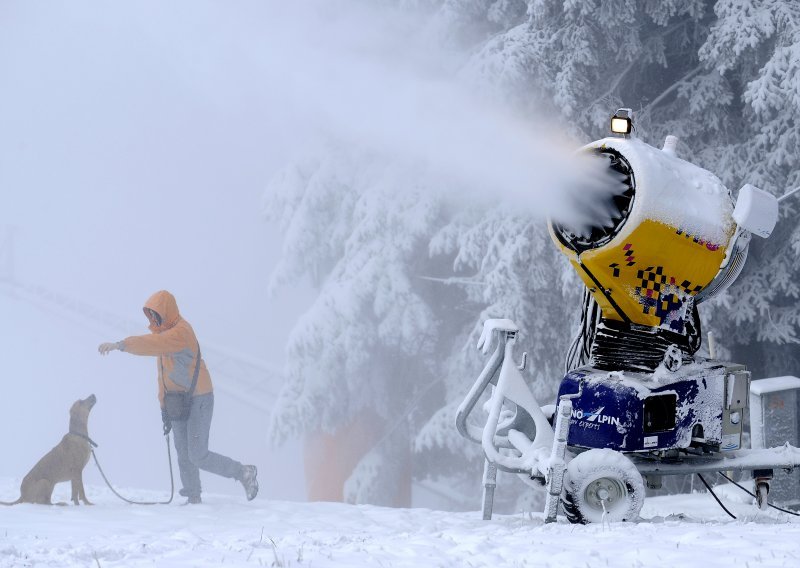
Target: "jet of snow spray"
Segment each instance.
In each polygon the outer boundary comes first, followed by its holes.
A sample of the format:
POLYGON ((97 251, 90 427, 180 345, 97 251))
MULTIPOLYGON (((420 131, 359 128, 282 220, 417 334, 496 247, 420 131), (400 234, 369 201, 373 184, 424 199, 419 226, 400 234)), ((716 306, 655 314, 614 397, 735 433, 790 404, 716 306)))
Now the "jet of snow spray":
POLYGON ((544 116, 521 115, 475 92, 475 85, 455 72, 460 62, 454 55, 433 44, 423 21, 386 8, 348 1, 336 3, 335 10, 325 3, 309 2, 281 9, 282 28, 270 38, 268 52, 291 53, 291 58, 267 58, 264 69, 275 87, 270 95, 291 120, 293 131, 320 133, 346 147, 365 149, 374 157, 407 167, 407 171, 421 172, 429 182, 452 198, 494 205, 502 202, 515 210, 538 218, 551 217, 584 230, 602 214, 607 225, 613 224, 611 198, 625 189, 620 179, 612 176, 605 164, 573 152, 581 144, 566 137, 563 126, 544 116))

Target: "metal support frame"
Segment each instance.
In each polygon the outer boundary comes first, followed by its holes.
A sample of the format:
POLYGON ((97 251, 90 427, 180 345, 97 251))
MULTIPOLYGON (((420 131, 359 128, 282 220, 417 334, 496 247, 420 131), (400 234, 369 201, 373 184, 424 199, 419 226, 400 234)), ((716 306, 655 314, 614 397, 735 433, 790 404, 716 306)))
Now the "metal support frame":
POLYGON ((494 494, 496 486, 497 466, 488 460, 485 460, 484 464, 483 485, 483 505, 482 510, 483 516, 483 520, 491 520, 494 500, 494 494))
POLYGON ((710 456, 685 456, 669 460, 662 460, 656 461, 650 458, 627 454, 642 475, 674 475, 717 472, 722 471, 753 471, 778 469, 791 470, 800 465, 800 449, 794 447, 787 444, 786 446, 767 449, 743 450, 728 452, 722 457, 718 454, 710 456))
POLYGON ((573 408, 572 399, 581 397, 583 389, 583 382, 581 382, 577 393, 561 396, 559 401, 556 418, 555 432, 547 478, 547 493, 545 507, 545 523, 555 522, 557 518, 557 512, 563 487, 563 483, 566 469, 566 453, 570 421, 573 408))

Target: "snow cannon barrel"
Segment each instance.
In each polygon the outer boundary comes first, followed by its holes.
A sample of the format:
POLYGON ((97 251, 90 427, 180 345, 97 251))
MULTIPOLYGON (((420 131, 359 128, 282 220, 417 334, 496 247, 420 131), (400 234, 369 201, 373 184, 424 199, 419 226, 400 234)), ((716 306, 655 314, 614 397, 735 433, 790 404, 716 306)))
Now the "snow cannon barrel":
POLYGON ((675 138, 669 136, 663 151, 627 135, 622 138, 607 138, 589 144, 581 149, 605 161, 612 187, 607 191, 587 191, 580 208, 586 213, 576 221, 550 221, 550 233, 555 243, 568 258, 599 305, 604 320, 664 329, 685 336, 687 322, 692 322, 695 303, 730 284, 740 271, 746 256, 749 233, 738 231, 734 216, 734 205, 730 192, 717 177, 710 172, 675 156, 675 138))

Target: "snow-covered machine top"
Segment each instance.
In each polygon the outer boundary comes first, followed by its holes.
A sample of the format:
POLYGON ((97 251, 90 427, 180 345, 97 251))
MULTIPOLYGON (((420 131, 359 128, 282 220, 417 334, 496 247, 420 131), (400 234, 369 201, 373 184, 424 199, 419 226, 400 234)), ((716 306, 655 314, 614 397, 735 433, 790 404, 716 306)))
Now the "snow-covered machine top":
POLYGON ((711 283, 723 265, 736 228, 732 215, 734 208, 730 192, 714 174, 675 156, 671 143, 661 151, 635 138, 605 138, 585 146, 582 151, 592 153, 609 164, 608 191, 587 191, 587 210, 600 213, 592 224, 571 226, 550 222, 551 235, 562 252, 566 254, 601 308, 603 319, 664 329, 683 335, 686 321, 692 317, 693 298, 711 283))

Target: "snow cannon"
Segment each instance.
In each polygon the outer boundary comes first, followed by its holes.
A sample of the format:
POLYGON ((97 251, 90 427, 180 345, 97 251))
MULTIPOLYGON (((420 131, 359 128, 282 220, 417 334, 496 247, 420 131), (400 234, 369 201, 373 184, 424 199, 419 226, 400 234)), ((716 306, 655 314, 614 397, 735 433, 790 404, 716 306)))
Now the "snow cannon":
POLYGON ((618 135, 593 142, 580 149, 602 163, 598 166, 608 170, 610 183, 607 191, 588 191, 578 206, 582 213, 568 222, 549 221, 550 235, 561 252, 567 256, 599 307, 605 333, 601 334, 596 357, 598 365, 611 368, 618 364, 644 370, 654 370, 670 346, 675 345, 687 359, 699 348, 700 332, 696 305, 726 289, 736 279, 745 263, 751 230, 764 237, 770 234, 777 220, 777 200, 771 195, 749 185, 742 189, 736 209, 730 192, 713 173, 676 156, 677 137, 668 136, 661 150, 632 137, 632 114, 629 109, 620 109, 611 120, 618 135), (631 326, 641 326, 651 334, 650 349, 633 357, 627 352, 622 360, 608 352, 606 338, 623 336, 631 326))
POLYGON ((548 223, 553 241, 568 258, 586 285, 579 329, 568 353, 555 404, 540 406, 524 376, 526 355, 519 366, 514 360, 514 346, 521 329, 510 319, 486 320, 478 346, 491 357, 456 413, 456 427, 464 438, 481 445, 485 458, 483 478, 483 516, 491 519, 498 470, 517 475, 524 483, 546 489, 544 519, 553 523, 560 511, 572 523, 637 520, 647 488, 660 489, 663 476, 683 474, 714 475, 719 472, 751 472, 750 484, 758 506, 766 509, 773 470, 800 466, 800 450, 787 444, 765 449, 756 435, 746 449, 751 375, 744 365, 698 356, 701 334, 697 305, 728 287, 742 271, 752 233, 767 238, 778 220, 778 199, 748 184, 739 191, 737 202, 714 173, 676 157, 677 138, 669 136, 661 150, 636 139, 631 109, 620 109, 611 119, 612 136, 582 147, 602 172, 575 204, 575 213, 548 223), (478 407, 486 411, 482 426, 470 419, 478 407))

